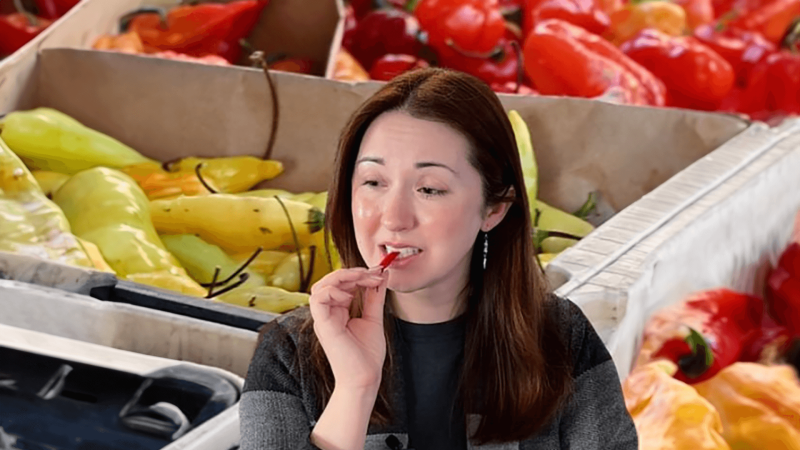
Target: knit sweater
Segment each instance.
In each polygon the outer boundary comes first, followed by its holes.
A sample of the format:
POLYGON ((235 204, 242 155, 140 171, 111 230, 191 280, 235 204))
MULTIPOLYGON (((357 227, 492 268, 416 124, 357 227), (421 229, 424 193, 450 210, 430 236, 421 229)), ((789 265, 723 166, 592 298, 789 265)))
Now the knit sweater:
MULTIPOLYGON (((584 450, 638 450, 638 438, 632 419, 626 409, 617 371, 608 351, 592 326, 579 307, 569 300, 556 298, 549 309, 556 317, 572 355, 574 387, 571 399, 555 418, 536 435, 519 442, 478 446, 469 445, 469 449, 488 450, 552 450, 561 449, 584 450)), ((318 409, 311 383, 311 365, 298 328, 309 313, 307 308, 301 308, 276 319, 265 326, 247 374, 240 406, 241 450, 273 449, 300 450, 317 449, 309 440, 311 431, 322 412, 318 409)), ((407 426, 403 419, 406 415, 406 401, 402 381, 391 396, 396 421, 385 427, 369 426, 364 450, 397 449, 391 442, 400 441, 405 449, 408 442, 407 426)), ((480 420, 479 416, 472 415, 467 418, 468 435, 474 430, 480 420)))

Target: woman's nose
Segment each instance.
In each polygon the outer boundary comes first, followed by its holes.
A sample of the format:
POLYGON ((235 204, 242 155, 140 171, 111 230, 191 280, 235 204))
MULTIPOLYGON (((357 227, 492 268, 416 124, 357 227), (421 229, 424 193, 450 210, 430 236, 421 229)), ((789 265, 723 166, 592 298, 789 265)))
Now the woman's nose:
POLYGON ((415 219, 413 209, 412 198, 396 189, 392 189, 383 199, 382 218, 382 224, 388 231, 401 231, 413 227, 415 219))

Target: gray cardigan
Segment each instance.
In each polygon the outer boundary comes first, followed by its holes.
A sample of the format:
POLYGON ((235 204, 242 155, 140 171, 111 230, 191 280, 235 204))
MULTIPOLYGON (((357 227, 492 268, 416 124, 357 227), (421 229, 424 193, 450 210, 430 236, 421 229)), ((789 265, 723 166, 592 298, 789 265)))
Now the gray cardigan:
MULTIPOLYGON (((537 435, 523 441, 500 445, 470 446, 469 449, 498 450, 552 450, 561 449, 584 450, 638 450, 637 434, 632 420, 626 409, 616 368, 606 348, 588 320, 579 308, 569 300, 556 298, 550 312, 557 315, 557 320, 562 324, 573 355, 575 387, 572 399, 550 424, 537 435)), ((310 381, 310 366, 304 346, 300 344, 299 326, 309 313, 307 306, 284 315, 266 325, 248 371, 240 406, 241 450, 274 449, 308 450, 317 448, 309 442, 310 432, 322 412, 318 410, 310 381)), ((367 450, 406 448, 408 440, 406 425, 400 419, 386 427, 380 428, 370 425, 365 446, 367 450), (404 447, 387 445, 387 438, 395 436, 389 442, 400 440, 404 447)), ((396 418, 405 418, 405 399, 402 386, 402 377, 398 377, 397 391, 393 397, 393 406, 396 418)), ((470 416, 468 420, 468 433, 472 432, 480 417, 470 416)))

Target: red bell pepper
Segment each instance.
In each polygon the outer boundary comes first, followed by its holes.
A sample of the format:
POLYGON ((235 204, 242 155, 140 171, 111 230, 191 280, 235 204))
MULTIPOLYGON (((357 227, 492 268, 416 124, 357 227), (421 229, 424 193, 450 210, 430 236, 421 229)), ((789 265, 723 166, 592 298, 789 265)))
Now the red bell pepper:
POLYGON ((78 4, 81 0, 35 0, 35 4, 37 8, 38 15, 44 18, 54 20, 59 18, 66 14, 71 9, 78 4))
POLYGON ((758 32, 775 45, 779 46, 786 31, 796 17, 800 15, 800 1, 796 0, 772 0, 751 11, 739 11, 736 17, 727 24, 731 27, 744 30, 758 32))
POLYGON ((776 46, 763 38, 760 34, 731 28, 719 32, 712 25, 702 25, 694 30, 693 36, 721 56, 732 65, 736 78, 736 85, 742 88, 746 87, 752 71, 757 64, 771 54, 777 51, 776 46))
POLYGON ((516 44, 504 37, 499 43, 500 50, 489 56, 463 54, 453 49, 447 49, 439 53, 439 59, 440 65, 467 73, 476 77, 488 84, 504 84, 508 82, 516 82, 521 74, 520 56, 514 46, 516 44))
POLYGON ((389 81, 395 77, 406 72, 416 69, 429 67, 428 62, 415 56, 409 55, 403 55, 389 54, 383 56, 374 63, 369 73, 372 80, 389 81))
POLYGON ((756 65, 752 72, 748 86, 742 100, 742 111, 749 114, 760 113, 765 111, 775 113, 800 114, 800 54, 795 54, 785 51, 781 51, 768 56, 756 65))
POLYGON ((449 47, 454 47, 465 52, 479 53, 492 51, 497 46, 505 31, 505 20, 501 12, 498 0, 420 0, 413 12, 423 29, 427 32, 428 42, 437 52, 444 51, 449 47))
POLYGON ((223 4, 202 4, 191 6, 178 6, 169 11, 164 25, 159 14, 152 13, 142 14, 135 12, 123 18, 123 25, 130 15, 135 15, 127 28, 138 33, 149 52, 165 51, 169 50, 194 56, 218 55, 235 64, 241 53, 240 40, 248 35, 257 22, 261 12, 268 2, 264 0, 239 0, 223 4))
POLYGON ((769 275, 767 286, 767 298, 770 311, 779 323, 787 327, 790 334, 794 337, 800 337, 800 243, 794 241, 785 249, 780 258, 778 264, 769 275))
POLYGON ((609 17, 594 0, 543 0, 536 2, 530 2, 524 12, 523 21, 523 35, 527 36, 530 31, 537 23, 547 19, 560 19, 583 28, 595 34, 602 35, 608 28, 610 24, 609 17))
POLYGON ((526 41, 524 49, 525 71, 541 94, 548 95, 564 95, 591 98, 600 96, 613 87, 620 87, 627 95, 626 103, 641 105, 663 105, 665 89, 663 84, 652 74, 628 57, 606 40, 581 28, 557 19, 551 19, 539 23, 531 32, 526 41))
POLYGON ((654 29, 646 29, 637 34, 634 38, 622 44, 620 48, 626 55, 646 68, 665 83, 668 91, 668 103, 673 106, 688 107, 700 109, 712 109, 718 107, 734 86, 734 72, 730 64, 721 56, 692 36, 673 37, 654 29))
POLYGON ((764 304, 760 298, 723 288, 696 293, 685 301, 657 314, 648 324, 645 330, 645 340, 651 339, 658 340, 651 359, 666 358, 678 364, 678 371, 675 375, 676 379, 691 384, 700 382, 712 377, 722 369, 740 360, 741 356, 759 334, 762 321, 764 304))
POLYGON ((675 2, 683 8, 686 14, 687 27, 691 30, 693 30, 699 26, 712 23, 715 18, 714 7, 711 0, 675 0, 675 2))
POLYGON ((346 49, 351 53, 368 72, 372 66, 381 56, 388 54, 404 54, 417 56, 422 48, 422 44, 420 40, 421 31, 419 23, 413 15, 397 9, 381 9, 369 13, 359 21, 346 49))
POLYGON ((33 39, 53 23, 49 20, 35 17, 28 14, 20 13, 14 13, 0 16, 0 55, 10 55, 33 39))

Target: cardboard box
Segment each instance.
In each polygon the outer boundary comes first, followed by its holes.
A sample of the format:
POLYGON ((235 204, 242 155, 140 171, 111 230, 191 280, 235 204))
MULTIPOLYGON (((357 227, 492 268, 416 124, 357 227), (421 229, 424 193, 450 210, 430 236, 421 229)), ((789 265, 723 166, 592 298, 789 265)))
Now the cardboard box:
MULTIPOLYGON (((5 102, 2 112, 45 105, 62 111, 89 126, 117 138, 146 155, 164 161, 186 156, 263 155, 268 141, 273 111, 264 74, 258 69, 206 66, 140 56, 72 49, 45 49, 40 53, 34 74, 24 81, 14 103, 5 102)), ((617 213, 716 148, 739 139, 750 124, 729 116, 684 110, 631 107, 582 99, 511 96, 500 96, 506 108, 517 110, 530 127, 539 166, 541 199, 566 210, 576 210, 592 191, 599 194, 601 212, 598 223, 617 213)), ((313 77, 275 72, 281 118, 272 157, 285 163, 286 172, 266 185, 295 192, 327 190, 340 131, 354 110, 381 86, 375 82, 349 84, 313 77)), ((10 85, 0 85, 0 99, 5 98, 10 85)), ((747 139, 737 145, 747 147, 747 139)))

